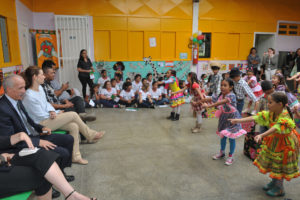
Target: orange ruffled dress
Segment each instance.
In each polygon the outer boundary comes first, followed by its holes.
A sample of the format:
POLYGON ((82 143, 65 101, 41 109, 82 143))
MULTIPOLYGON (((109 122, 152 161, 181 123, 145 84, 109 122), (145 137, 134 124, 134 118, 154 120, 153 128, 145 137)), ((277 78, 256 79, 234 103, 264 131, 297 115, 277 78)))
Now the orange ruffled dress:
POLYGON ((253 163, 259 168, 260 172, 265 174, 268 173, 271 178, 280 179, 284 178, 289 181, 293 178, 300 176, 298 165, 299 143, 299 136, 295 128, 295 123, 291 118, 285 109, 281 114, 274 119, 274 112, 265 111, 259 112, 254 118, 255 122, 263 126, 272 127, 276 128, 276 132, 268 136, 264 137, 259 154, 256 159, 253 163))

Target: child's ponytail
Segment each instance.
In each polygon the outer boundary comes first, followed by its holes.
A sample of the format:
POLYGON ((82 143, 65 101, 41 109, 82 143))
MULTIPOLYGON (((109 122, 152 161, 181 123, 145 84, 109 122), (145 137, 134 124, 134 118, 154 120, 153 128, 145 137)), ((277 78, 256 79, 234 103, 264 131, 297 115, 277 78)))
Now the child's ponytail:
POLYGON ((291 118, 292 119, 293 119, 293 115, 290 107, 288 106, 286 106, 288 112, 291 118))

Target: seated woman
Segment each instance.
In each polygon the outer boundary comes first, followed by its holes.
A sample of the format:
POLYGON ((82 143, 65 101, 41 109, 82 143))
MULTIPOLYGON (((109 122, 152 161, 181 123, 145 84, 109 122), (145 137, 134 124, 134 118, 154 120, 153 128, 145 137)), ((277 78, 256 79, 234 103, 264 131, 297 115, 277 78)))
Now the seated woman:
POLYGON ((80 164, 88 164, 88 161, 82 158, 79 148, 79 131, 90 142, 96 142, 106 133, 102 131, 98 132, 89 128, 81 119, 76 112, 63 112, 59 110, 56 111, 52 106, 47 100, 43 89, 40 84, 43 84, 45 78, 42 70, 35 66, 31 66, 26 69, 24 75, 25 73, 26 86, 27 90, 25 95, 23 101, 22 101, 27 111, 34 121, 35 123, 40 124, 49 128, 52 130, 60 129, 68 131, 73 136, 74 140, 73 150, 72 157, 72 162, 80 164))
POLYGON ((152 86, 152 88, 150 92, 153 102, 156 105, 164 105, 168 103, 168 99, 167 98, 163 98, 162 96, 162 92, 161 91, 158 87, 158 83, 155 81, 153 81, 152 86))
POLYGON ((142 88, 139 93, 139 96, 138 107, 143 108, 155 108, 152 100, 151 95, 149 91, 149 85, 150 84, 146 83, 142 86, 142 88))
POLYGON ((72 186, 68 183, 56 162, 59 158, 59 155, 52 151, 48 151, 40 148, 36 153, 25 156, 19 156, 14 145, 20 142, 25 142, 30 149, 34 148, 31 140, 27 134, 22 132, 9 136, 0 136, 0 198, 10 196, 19 193, 34 190, 39 200, 47 200, 52 199, 52 184, 60 191, 61 191, 67 200, 88 200, 91 199, 75 191, 72 186))
POLYGON ((124 105, 127 107, 129 107, 133 106, 136 102, 134 93, 132 89, 132 83, 130 82, 125 82, 123 86, 123 90, 121 91, 120 96, 119 104, 124 105))
POLYGON ((102 71, 101 69, 101 76, 98 80, 98 84, 100 87, 101 89, 103 87, 105 82, 110 80, 111 79, 107 76, 107 72, 104 68, 102 71))
POLYGON ((117 95, 119 98, 120 93, 122 88, 119 87, 115 78, 112 78, 111 81, 111 87, 117 91, 117 95))
POLYGON ((114 87, 113 89, 110 81, 106 81, 104 84, 103 88, 100 91, 100 100, 97 100, 96 102, 97 104, 101 104, 104 106, 102 107, 113 108, 119 108, 119 105, 115 100, 117 96, 117 91, 114 87))
POLYGON ((114 77, 116 81, 117 87, 121 90, 123 85, 122 76, 121 74, 116 72, 114 77))

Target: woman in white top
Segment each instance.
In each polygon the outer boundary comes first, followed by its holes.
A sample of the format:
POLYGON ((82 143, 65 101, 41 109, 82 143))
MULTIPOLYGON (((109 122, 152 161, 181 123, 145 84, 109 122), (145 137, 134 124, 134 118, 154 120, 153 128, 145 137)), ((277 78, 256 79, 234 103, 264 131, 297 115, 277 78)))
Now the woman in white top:
POLYGON ((155 108, 152 100, 151 95, 149 91, 149 84, 147 83, 143 85, 142 88, 139 93, 139 99, 138 106, 141 108, 155 108))
POLYGON ((132 88, 137 98, 139 91, 140 91, 142 87, 141 76, 142 75, 139 74, 135 75, 134 80, 132 83, 132 88))
POLYGON ((114 88, 112 88, 111 83, 110 81, 106 81, 104 84, 104 85, 100 92, 100 100, 96 102, 99 104, 101 104, 104 106, 102 107, 111 108, 119 108, 119 105, 115 100, 117 96, 117 90, 114 88))
POLYGON ((69 134, 73 136, 74 140, 72 159, 73 163, 85 164, 89 162, 82 158, 79 148, 79 132, 85 136, 89 142, 95 142, 99 140, 106 132, 98 132, 89 128, 81 119, 76 112, 71 112, 55 111, 51 104, 47 101, 44 90, 40 85, 44 83, 45 78, 42 70, 35 66, 31 66, 25 70, 26 86, 27 90, 23 100, 23 103, 30 116, 31 116, 35 123, 38 123, 44 126, 48 127, 52 130, 60 129, 64 130, 69 131, 69 134))
POLYGON ((120 96, 119 104, 124 105, 127 107, 129 107, 133 106, 136 102, 135 96, 133 90, 132 91, 132 86, 131 82, 125 82, 123 86, 123 90, 121 91, 120 96))
POLYGON ((112 77, 111 82, 111 87, 117 91, 117 96, 119 97, 121 90, 121 89, 118 85, 114 77, 113 79, 112 77))
POLYGON ((153 86, 152 82, 153 84, 153 77, 152 73, 148 73, 146 77, 147 83, 149 83, 150 89, 152 89, 152 84, 153 86))
POLYGON ((151 96, 154 104, 157 105, 164 105, 168 103, 168 99, 167 98, 163 98, 162 96, 162 92, 161 91, 158 87, 158 83, 155 81, 153 81, 152 88, 150 91, 151 96))
POLYGON ((122 90, 123 86, 122 75, 119 73, 115 73, 115 76, 114 77, 116 81, 116 83, 119 89, 122 90))
POLYGON ((101 89, 103 87, 105 82, 110 80, 111 79, 107 76, 107 72, 104 68, 101 72, 101 76, 98 80, 98 84, 100 87, 101 89))

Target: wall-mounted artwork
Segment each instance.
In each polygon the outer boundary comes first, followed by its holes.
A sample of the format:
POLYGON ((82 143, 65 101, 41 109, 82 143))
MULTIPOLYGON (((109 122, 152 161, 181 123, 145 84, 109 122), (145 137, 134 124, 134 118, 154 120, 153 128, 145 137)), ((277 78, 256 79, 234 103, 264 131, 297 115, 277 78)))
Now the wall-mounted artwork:
POLYGON ((57 44, 57 43, 55 31, 49 31, 41 30, 37 30, 35 35, 36 41, 37 62, 37 64, 40 68, 41 67, 44 60, 51 60, 58 66, 57 44))

